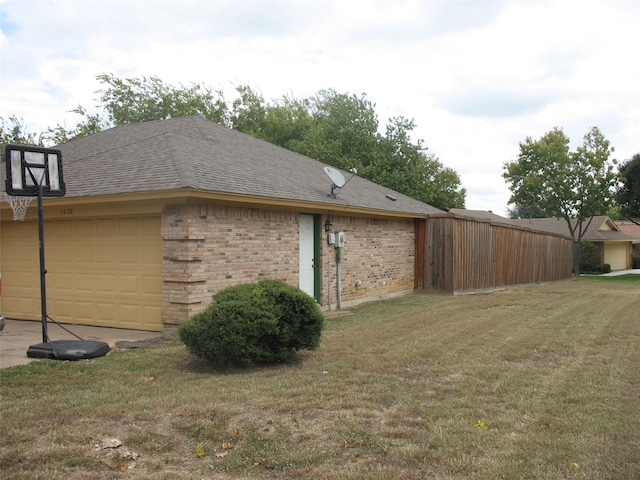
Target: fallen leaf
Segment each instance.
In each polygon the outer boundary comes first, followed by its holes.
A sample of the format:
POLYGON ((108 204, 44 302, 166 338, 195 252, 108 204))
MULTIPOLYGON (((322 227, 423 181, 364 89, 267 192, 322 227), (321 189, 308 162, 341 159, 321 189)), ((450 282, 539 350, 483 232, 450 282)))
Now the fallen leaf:
POLYGON ((216 453, 215 456, 217 458, 223 458, 227 456, 228 454, 227 450, 222 452, 216 453))
POLYGON ((223 442, 221 446, 222 450, 234 449, 234 445, 230 443, 226 442, 223 442))
POLYGON ((203 445, 202 444, 198 444, 196 448, 196 454, 198 457, 202 457, 205 453, 205 450, 203 445))
POLYGON ((484 421, 480 420, 479 420, 472 426, 482 429, 486 429, 488 428, 484 421))

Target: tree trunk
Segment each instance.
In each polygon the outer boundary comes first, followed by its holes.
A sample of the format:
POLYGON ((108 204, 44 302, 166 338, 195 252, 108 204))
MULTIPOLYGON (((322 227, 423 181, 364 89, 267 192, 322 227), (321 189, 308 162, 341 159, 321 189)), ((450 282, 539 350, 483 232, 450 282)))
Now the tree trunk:
POLYGON ((574 275, 579 276, 580 274, 580 243, 576 241, 574 241, 573 248, 573 271, 574 275))

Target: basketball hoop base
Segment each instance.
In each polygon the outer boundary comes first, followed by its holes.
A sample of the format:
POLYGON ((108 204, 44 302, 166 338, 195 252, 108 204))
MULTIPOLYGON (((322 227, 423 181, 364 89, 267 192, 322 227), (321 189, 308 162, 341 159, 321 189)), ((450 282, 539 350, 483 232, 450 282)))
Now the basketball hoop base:
POLYGON ((74 340, 59 340, 31 345, 27 351, 27 356, 31 358, 41 358, 63 360, 75 360, 90 359, 105 356, 111 349, 106 342, 96 341, 74 340))

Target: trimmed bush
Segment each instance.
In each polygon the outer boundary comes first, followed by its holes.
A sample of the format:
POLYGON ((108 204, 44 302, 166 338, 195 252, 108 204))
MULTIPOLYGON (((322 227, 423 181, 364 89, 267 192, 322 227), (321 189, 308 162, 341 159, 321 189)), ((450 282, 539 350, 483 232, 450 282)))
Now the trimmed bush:
POLYGON ((640 256, 633 256, 632 258, 633 262, 632 267, 634 269, 640 269, 640 256))
POLYGON ((611 272, 611 268, 610 264, 600 264, 598 265, 589 265, 581 266, 581 273, 588 274, 605 274, 611 272))
POLYGON ((314 299, 297 288, 278 280, 265 280, 252 284, 241 284, 229 287, 213 295, 211 304, 203 311, 195 315, 178 327, 178 335, 190 352, 216 366, 248 366, 254 364, 282 362, 288 360, 300 349, 312 350, 319 347, 324 318, 314 299))

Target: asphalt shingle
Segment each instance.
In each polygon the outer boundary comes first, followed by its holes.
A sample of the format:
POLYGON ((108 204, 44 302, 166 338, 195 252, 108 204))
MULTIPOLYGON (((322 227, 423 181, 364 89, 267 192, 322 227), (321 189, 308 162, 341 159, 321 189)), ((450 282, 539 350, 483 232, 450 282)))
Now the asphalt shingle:
MULTIPOLYGON (((238 194, 287 201, 311 202, 331 207, 368 209, 392 213, 425 215, 445 212, 434 207, 359 177, 355 176, 334 199, 329 196, 332 183, 323 170, 325 165, 302 155, 211 122, 199 116, 192 116, 120 126, 57 146, 62 152, 64 174, 68 197, 77 197, 181 189, 193 189, 208 192, 238 194)), ((347 180, 351 174, 342 172, 347 180)))

